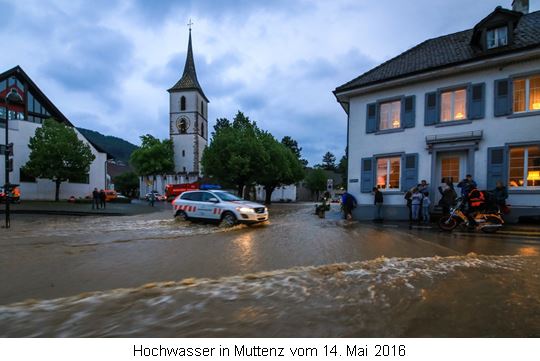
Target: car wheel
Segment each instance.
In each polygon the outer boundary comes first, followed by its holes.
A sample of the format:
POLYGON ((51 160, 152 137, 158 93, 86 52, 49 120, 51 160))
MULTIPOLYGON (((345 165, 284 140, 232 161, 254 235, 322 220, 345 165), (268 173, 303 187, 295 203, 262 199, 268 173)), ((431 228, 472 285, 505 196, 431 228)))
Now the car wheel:
POLYGON ((175 217, 184 221, 188 221, 189 219, 189 218, 186 212, 181 210, 176 213, 175 217))
POLYGON ((227 212, 223 214, 221 224, 222 225, 229 227, 230 227, 234 226, 237 222, 236 216, 232 213, 231 212, 227 212))

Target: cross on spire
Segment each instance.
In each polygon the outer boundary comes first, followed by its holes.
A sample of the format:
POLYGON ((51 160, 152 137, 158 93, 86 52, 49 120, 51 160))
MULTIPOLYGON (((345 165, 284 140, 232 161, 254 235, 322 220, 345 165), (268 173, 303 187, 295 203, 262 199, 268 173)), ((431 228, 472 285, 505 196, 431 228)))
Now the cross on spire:
POLYGON ((191 19, 190 17, 189 22, 187 25, 189 26, 189 31, 191 32, 192 25, 194 24, 191 19))

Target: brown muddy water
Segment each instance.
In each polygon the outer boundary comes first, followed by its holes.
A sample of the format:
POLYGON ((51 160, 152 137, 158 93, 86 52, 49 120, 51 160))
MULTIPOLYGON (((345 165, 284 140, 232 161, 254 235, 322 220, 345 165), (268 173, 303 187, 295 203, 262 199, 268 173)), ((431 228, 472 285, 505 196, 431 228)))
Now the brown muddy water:
POLYGON ((520 256, 471 256, 415 258, 381 258, 369 261, 299 268, 216 279, 188 279, 178 282, 156 283, 137 288, 98 292, 45 301, 29 301, 0 307, 0 337, 282 337, 373 337, 417 336, 540 337, 540 258, 520 256))
POLYGON ((0 337, 390 337, 394 336, 511 337, 540 337, 540 246, 538 241, 497 236, 447 234, 341 221, 336 209, 322 220, 313 215, 311 205, 285 205, 272 207, 270 222, 256 227, 237 226, 229 229, 207 224, 176 222, 168 211, 140 216, 101 218, 15 218, 13 229, 0 237, 0 337))

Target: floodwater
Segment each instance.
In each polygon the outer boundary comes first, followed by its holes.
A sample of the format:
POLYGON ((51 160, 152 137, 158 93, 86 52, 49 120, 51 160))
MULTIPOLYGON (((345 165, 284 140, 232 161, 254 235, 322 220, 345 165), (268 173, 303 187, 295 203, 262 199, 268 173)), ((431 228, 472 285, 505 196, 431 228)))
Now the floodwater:
POLYGON ((407 230, 339 220, 338 212, 329 213, 327 220, 313 216, 311 206, 283 205, 271 209, 271 222, 253 227, 240 226, 228 229, 212 225, 173 221, 168 213, 129 217, 68 219, 21 219, 0 243, 0 280, 3 285, 0 297, 0 337, 305 337, 478 336, 519 337, 540 336, 540 249, 538 241, 497 236, 445 234, 429 231, 407 230))

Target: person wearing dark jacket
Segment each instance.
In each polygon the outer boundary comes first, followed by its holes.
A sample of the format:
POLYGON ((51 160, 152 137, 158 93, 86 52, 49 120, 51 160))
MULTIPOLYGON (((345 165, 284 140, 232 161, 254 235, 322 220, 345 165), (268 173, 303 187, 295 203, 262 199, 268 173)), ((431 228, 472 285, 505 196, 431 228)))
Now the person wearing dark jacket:
POLYGON ((506 199, 508 198, 508 194, 507 187, 503 185, 502 181, 498 181, 497 180, 495 190, 494 188, 493 193, 495 200, 495 201, 498 206, 506 206, 506 199))
POLYGON ((442 208, 443 215, 448 215, 450 212, 450 208, 454 205, 457 195, 454 189, 453 183, 445 178, 442 185, 438 187, 439 193, 441 194, 441 198, 438 205, 442 208))
POLYGON ((466 199, 468 195, 471 190, 477 187, 477 183, 473 180, 472 175, 468 174, 465 179, 464 179, 458 183, 458 188, 462 189, 461 190, 461 196, 466 199))
POLYGON ((348 220, 352 219, 352 211, 357 205, 357 201, 355 197, 351 194, 347 192, 345 192, 342 196, 342 202, 344 214, 344 218, 348 220))
POLYGON ((377 187, 373 187, 374 196, 375 214, 375 221, 381 221, 383 220, 382 213, 383 199, 383 195, 377 187))
POLYGON ((94 190, 92 193, 92 209, 99 209, 100 199, 100 194, 97 188, 94 188, 94 190))
POLYGON ((411 226, 413 218, 412 217, 412 196, 414 187, 407 191, 404 197, 404 198, 406 201, 406 205, 408 209, 408 213, 409 223, 411 226))
POLYGON ((102 209, 106 208, 106 194, 104 190, 102 188, 99 193, 100 205, 102 209))

